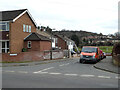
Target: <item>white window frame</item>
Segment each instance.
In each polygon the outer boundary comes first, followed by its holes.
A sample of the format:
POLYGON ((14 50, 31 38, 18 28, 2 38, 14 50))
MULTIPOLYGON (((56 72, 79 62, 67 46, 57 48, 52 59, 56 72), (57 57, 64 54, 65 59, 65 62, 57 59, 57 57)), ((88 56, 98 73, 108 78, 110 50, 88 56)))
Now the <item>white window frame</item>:
POLYGON ((31 32, 31 26, 29 24, 29 32, 31 32))
POLYGON ((30 28, 32 28, 31 25, 27 25, 23 24, 23 32, 29 32, 30 33, 32 29, 30 28))
POLYGON ((1 31, 9 31, 9 22, 0 22, 1 27, 3 25, 5 25, 6 26, 6 30, 0 30, 1 31), (5 24, 3 24, 3 23, 4 23, 5 24))
POLYGON ((30 41, 28 41, 27 46, 29 48, 31 48, 32 46, 32 42, 30 41), (29 46, 30 43, 30 47, 29 46))
POLYGON ((23 24, 23 32, 27 31, 26 30, 26 26, 27 25, 23 24))
POLYGON ((29 32, 29 27, 30 26, 26 25, 26 32, 29 32))
POLYGON ((9 46, 10 46, 10 42, 8 41, 2 41, 0 42, 5 42, 5 48, 2 48, 1 46, 1 52, 2 54, 2 49, 5 49, 5 53, 9 53, 6 51, 10 48, 7 48, 7 42, 9 42, 9 46))

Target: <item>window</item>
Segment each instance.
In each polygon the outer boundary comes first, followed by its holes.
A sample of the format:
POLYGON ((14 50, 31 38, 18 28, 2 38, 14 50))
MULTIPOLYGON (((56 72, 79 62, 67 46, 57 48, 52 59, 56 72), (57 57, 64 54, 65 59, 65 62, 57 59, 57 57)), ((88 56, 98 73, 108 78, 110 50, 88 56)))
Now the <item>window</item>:
POLYGON ((58 43, 58 38, 55 38, 55 42, 58 43))
POLYGON ((31 48, 31 41, 28 41, 28 48, 31 48))
POLYGON ((28 25, 26 25, 26 32, 28 32, 28 25))
POLYGON ((26 30, 25 28, 26 28, 25 24, 23 24, 23 32, 27 31, 26 30))
MULTIPOLYGON (((8 53, 9 51, 9 41, 2 41, 2 49, 1 47, 2 53, 8 53)), ((1 52, 1 51, 0 50, 0 52, 1 52)))
POLYGON ((29 32, 31 32, 31 26, 29 26, 29 32))
POLYGON ((31 27, 32 26, 28 25, 23 24, 23 32, 31 32, 31 27))
POLYGON ((9 23, 7 22, 0 22, 0 31, 9 31, 9 23))

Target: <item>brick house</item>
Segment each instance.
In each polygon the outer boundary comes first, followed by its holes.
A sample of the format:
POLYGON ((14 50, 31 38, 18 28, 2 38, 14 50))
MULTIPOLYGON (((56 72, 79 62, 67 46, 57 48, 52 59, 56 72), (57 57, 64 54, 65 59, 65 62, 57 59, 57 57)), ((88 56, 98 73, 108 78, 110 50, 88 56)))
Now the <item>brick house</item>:
POLYGON ((29 52, 30 51, 41 51, 50 50, 51 48, 51 40, 48 38, 37 33, 31 33, 29 36, 24 39, 24 48, 27 48, 29 52))
POLYGON ((75 42, 70 39, 67 37, 63 35, 55 35, 57 34, 53 35, 57 37, 57 39, 56 46, 60 49, 64 49, 62 50, 66 49, 72 51, 73 51, 74 45, 75 47, 75 42))
POLYGON ((31 48, 28 46, 29 51, 33 50, 37 50, 37 48, 39 52, 41 49, 42 51, 45 50, 43 47, 40 47, 40 44, 43 46, 49 45, 48 47, 47 50, 50 48, 50 44, 49 43, 51 42, 48 40, 43 40, 44 36, 41 40, 40 38, 39 36, 39 38, 40 40, 35 40, 36 38, 32 38, 35 39, 31 41, 28 41, 30 36, 30 40, 31 40, 31 35, 34 36, 36 35, 38 37, 39 35, 35 33, 32 32, 36 32, 36 30, 37 26, 35 21, 32 17, 28 10, 26 9, 22 9, 20 10, 16 10, 6 11, 2 11, 1 10, 0 15, 2 15, 2 18, 0 18, 0 53, 19 53, 23 50, 22 49, 26 47, 27 49, 26 45, 30 45, 33 47, 31 48), (42 42, 39 41, 42 40, 42 42), (39 46, 38 49, 37 47, 38 46, 39 46))

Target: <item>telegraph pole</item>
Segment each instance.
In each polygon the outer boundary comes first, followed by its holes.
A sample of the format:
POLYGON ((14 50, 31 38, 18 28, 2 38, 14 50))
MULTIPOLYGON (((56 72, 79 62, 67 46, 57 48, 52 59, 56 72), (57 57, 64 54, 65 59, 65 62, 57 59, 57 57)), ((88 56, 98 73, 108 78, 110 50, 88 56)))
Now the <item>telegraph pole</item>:
POLYGON ((51 45, 50 56, 50 60, 52 60, 52 28, 51 30, 51 45))

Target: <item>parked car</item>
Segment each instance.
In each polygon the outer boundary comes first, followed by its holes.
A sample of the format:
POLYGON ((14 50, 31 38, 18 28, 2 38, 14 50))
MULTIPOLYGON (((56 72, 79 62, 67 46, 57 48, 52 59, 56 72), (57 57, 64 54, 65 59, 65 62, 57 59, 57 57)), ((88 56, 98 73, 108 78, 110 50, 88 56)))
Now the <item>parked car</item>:
POLYGON ((88 62, 98 62, 100 59, 100 49, 98 47, 90 46, 83 46, 82 50, 81 51, 80 58, 79 62, 81 63, 88 62))
POLYGON ((71 51, 71 54, 72 56, 77 53, 75 51, 71 51))
POLYGON ((103 52, 104 51, 100 50, 100 59, 101 61, 104 57, 103 52))
POLYGON ((103 52, 103 58, 106 58, 106 54, 107 53, 103 52))

